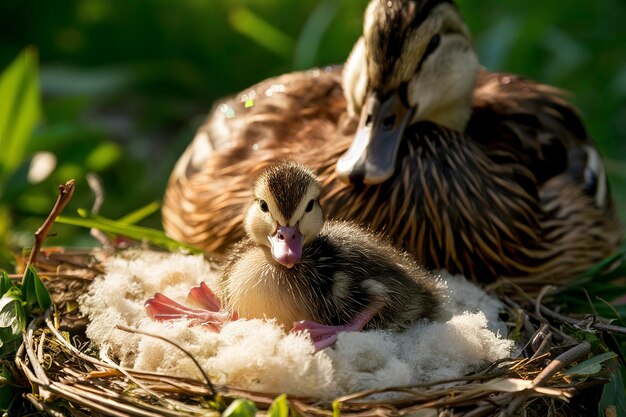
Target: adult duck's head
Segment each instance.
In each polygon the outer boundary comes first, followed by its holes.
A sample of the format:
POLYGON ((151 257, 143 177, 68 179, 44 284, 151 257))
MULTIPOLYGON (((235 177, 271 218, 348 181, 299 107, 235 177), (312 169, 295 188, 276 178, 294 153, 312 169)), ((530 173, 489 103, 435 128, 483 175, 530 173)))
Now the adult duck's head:
POLYGON ((429 121, 448 128, 463 131, 471 115, 471 102, 478 66, 478 60, 473 48, 468 29, 452 1, 440 0, 372 0, 365 13, 363 34, 354 47, 344 67, 343 86, 350 116, 359 117, 359 125, 351 147, 338 161, 336 171, 339 178, 346 182, 381 183, 393 175, 396 166, 397 154, 404 130, 409 126, 420 121, 429 121))

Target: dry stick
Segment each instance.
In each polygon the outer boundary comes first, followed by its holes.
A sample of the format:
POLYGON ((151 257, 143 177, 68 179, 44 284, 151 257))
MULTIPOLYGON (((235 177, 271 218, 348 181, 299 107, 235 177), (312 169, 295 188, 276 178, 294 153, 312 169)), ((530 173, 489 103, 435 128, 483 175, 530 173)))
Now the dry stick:
POLYGON ((208 386, 212 396, 215 397, 217 393, 210 379, 201 366, 197 360, 191 353, 175 342, 163 336, 156 334, 137 329, 133 329, 119 324, 115 327, 120 330, 131 333, 143 334, 143 335, 156 338, 166 342, 174 346, 183 352, 187 356, 192 360, 201 373, 205 380, 208 386))
POLYGON ((565 352, 554 359, 541 371, 533 381, 529 389, 521 392, 513 398, 507 409, 500 413, 499 417, 504 417, 512 415, 518 408, 528 397, 530 394, 531 390, 539 386, 548 380, 564 367, 588 354, 591 350, 591 346, 589 342, 582 342, 582 343, 565 352))
POLYGON ((33 265, 40 251, 45 239, 49 232, 55 221, 71 198, 75 190, 74 183, 74 179, 71 179, 64 184, 59 186, 59 195, 53 208, 49 215, 40 228, 35 232, 33 248, 32 249, 25 269, 24 276, 21 283, 24 284, 24 279, 30 265, 33 265))
POLYGON ((35 353, 32 348, 32 343, 34 335, 34 331, 39 325, 42 320, 42 317, 37 317, 30 323, 26 332, 23 332, 23 340, 25 344, 26 353, 30 361, 30 364, 38 379, 43 382, 43 385, 49 386, 50 382, 42 365, 37 359, 37 355, 35 353))
POLYGON ((25 398, 29 400, 38 411, 45 413, 54 417, 66 417, 63 413, 49 406, 42 401, 38 399, 32 394, 25 394, 25 398))
MULTIPOLYGON (((89 187, 94 195, 94 202, 90 211, 94 214, 98 214, 105 198, 105 193, 101 178, 94 173, 89 172, 86 177, 89 187)), ((103 245, 104 248, 113 248, 113 244, 106 234, 100 230, 95 228, 90 228, 90 234, 103 245)))
POLYGON ((176 407, 190 411, 196 411, 184 403, 170 400, 160 395, 155 391, 151 389, 137 378, 127 371, 121 366, 117 364, 105 354, 103 354, 103 361, 111 366, 127 378, 149 394, 153 396, 163 404, 166 404, 172 407, 176 407))
MULTIPOLYGON (((574 325, 580 324, 581 320, 566 316, 560 314, 552 310, 547 307, 542 305, 541 308, 542 313, 556 320, 574 325)), ((590 324, 590 327, 601 331, 617 333, 621 334, 626 335, 626 328, 619 326, 595 322, 590 324)))
MULTIPOLYGON (((48 328, 55 337, 58 343, 59 343, 80 359, 96 366, 103 367, 109 369, 114 369, 111 365, 105 363, 91 356, 85 354, 78 349, 66 340, 54 325, 51 318, 52 310, 48 309, 45 315, 45 321, 48 328)), ((173 377, 164 373, 140 371, 127 368, 121 368, 125 371, 142 378, 156 378, 160 380, 169 378, 173 378, 184 382, 188 379, 173 377)), ((193 380, 192 383, 200 383, 196 380, 193 380)), ((173 382, 164 381, 169 384, 173 382)), ((119 372, 116 368, 115 372, 119 372)))
POLYGON ((552 291, 557 288, 554 286, 549 285, 542 287, 542 288, 536 298, 535 303, 535 312, 538 317, 544 322, 548 321, 542 316, 540 307, 543 306, 541 302, 547 293, 552 291))

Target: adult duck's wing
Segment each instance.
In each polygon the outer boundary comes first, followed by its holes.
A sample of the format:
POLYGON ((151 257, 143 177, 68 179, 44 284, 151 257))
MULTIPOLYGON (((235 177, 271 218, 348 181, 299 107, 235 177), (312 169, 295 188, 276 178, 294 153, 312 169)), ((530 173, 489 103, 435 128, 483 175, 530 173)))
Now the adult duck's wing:
POLYGON ((566 93, 556 88, 536 83, 514 75, 481 71, 478 77, 473 103, 474 110, 466 132, 473 140, 484 145, 486 150, 497 160, 499 151, 514 152, 518 154, 520 159, 533 173, 539 186, 558 176, 567 176, 569 180, 576 183, 601 207, 607 206, 610 202, 604 165, 575 108, 565 99, 566 93))
POLYGON ((550 256, 533 275, 549 278, 575 276, 612 253, 617 247, 623 236, 623 230, 617 218, 610 192, 603 162, 592 140, 589 136, 576 110, 565 98, 565 93, 556 88, 532 82, 513 75, 492 73, 484 71, 479 74, 474 100, 474 111, 466 133, 475 142, 480 144, 486 155, 495 162, 506 164, 511 155, 530 170, 536 182, 525 187, 532 193, 532 186, 536 187, 541 219, 540 235, 550 256))

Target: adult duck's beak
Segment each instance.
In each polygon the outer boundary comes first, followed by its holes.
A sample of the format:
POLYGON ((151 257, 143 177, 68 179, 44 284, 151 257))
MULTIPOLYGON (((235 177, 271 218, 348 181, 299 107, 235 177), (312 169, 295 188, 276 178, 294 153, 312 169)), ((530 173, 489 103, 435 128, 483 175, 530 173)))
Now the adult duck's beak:
POLYGON ((395 170, 398 149, 405 129, 415 110, 406 105, 397 91, 380 102, 376 93, 372 93, 366 100, 362 110, 359 125, 354 139, 349 149, 337 162, 336 171, 338 178, 347 183, 380 184, 392 176, 395 170))

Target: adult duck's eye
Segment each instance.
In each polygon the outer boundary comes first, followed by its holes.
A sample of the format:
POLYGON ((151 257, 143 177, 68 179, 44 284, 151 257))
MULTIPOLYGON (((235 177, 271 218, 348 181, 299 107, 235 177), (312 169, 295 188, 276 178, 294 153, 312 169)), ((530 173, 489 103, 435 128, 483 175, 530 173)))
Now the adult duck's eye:
POLYGON ((424 53, 423 57, 427 56, 431 53, 439 46, 440 42, 440 35, 436 33, 431 39, 424 53))
POLYGON ((261 211, 266 212, 269 210, 267 202, 263 200, 260 200, 259 203, 261 211))
POLYGON ((306 212, 310 212, 313 208, 314 204, 314 200, 310 200, 307 205, 305 209, 306 212))

